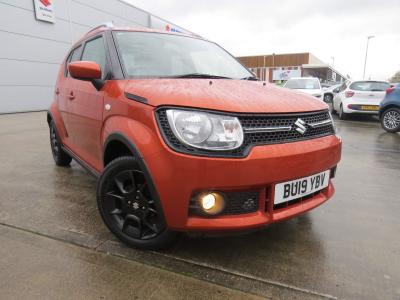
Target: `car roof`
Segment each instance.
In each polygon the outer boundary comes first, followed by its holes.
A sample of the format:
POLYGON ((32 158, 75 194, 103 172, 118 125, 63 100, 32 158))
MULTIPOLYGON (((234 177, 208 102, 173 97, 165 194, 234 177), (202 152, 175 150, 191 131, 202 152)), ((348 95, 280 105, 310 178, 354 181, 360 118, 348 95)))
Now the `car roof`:
POLYGON ((184 36, 194 38, 201 39, 207 41, 208 41, 200 36, 193 34, 188 34, 174 31, 174 32, 167 31, 163 30, 154 29, 143 27, 116 27, 111 24, 103 24, 89 31, 80 38, 75 44, 76 45, 81 43, 85 40, 100 33, 108 31, 114 31, 137 32, 141 32, 158 33, 172 35, 184 36))

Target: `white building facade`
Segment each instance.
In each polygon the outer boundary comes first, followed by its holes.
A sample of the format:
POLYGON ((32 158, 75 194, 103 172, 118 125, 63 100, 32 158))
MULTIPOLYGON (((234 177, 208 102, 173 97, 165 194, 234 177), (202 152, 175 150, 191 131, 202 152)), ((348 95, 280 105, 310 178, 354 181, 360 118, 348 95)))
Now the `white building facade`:
POLYGON ((43 110, 47 109, 53 98, 55 81, 61 63, 73 43, 92 28, 106 22, 113 21, 116 26, 145 27, 188 33, 188 31, 169 22, 120 0, 0 0, 0 113, 7 113, 43 110))

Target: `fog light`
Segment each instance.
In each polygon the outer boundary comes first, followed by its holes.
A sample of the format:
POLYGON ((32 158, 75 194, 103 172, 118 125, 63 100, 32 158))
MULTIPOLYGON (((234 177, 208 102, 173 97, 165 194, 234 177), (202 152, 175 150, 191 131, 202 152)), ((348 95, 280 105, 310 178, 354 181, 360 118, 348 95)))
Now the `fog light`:
POLYGON ((224 197, 222 194, 215 192, 206 192, 208 193, 203 193, 198 196, 198 202, 200 207, 203 212, 210 215, 214 215, 219 214, 223 210, 225 206, 225 202, 224 197))
POLYGON ((212 194, 207 194, 201 198, 201 204, 203 208, 203 209, 208 210, 212 209, 215 205, 216 203, 216 199, 214 195, 212 194))

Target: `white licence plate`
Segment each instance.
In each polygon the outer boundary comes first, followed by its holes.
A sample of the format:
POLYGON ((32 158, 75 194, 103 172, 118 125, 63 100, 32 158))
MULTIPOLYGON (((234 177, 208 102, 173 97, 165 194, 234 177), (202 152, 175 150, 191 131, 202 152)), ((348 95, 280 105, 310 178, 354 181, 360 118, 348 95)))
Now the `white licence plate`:
POLYGON ((323 189, 327 187, 329 183, 330 170, 328 170, 323 172, 306 177, 282 183, 275 185, 275 191, 274 204, 278 204, 302 197, 323 189))

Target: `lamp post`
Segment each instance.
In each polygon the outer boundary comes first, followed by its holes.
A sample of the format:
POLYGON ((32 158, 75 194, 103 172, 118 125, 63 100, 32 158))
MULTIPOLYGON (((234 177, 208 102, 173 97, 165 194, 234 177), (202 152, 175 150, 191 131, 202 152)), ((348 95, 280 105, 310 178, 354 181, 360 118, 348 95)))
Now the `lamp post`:
POLYGON ((363 79, 365 79, 365 74, 366 68, 367 58, 368 52, 369 40, 375 37, 376 36, 367 36, 367 41, 366 52, 365 59, 364 68, 363 75, 363 79))
POLYGON ((332 67, 334 67, 335 57, 332 56, 331 58, 332 62, 332 67))

